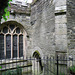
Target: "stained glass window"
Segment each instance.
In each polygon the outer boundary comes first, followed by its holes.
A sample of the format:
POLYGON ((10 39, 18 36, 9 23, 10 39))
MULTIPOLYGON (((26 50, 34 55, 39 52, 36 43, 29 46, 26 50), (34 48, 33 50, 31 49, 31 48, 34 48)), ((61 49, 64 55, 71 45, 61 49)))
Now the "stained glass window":
POLYGON ((17 57, 17 35, 13 35, 13 58, 16 57, 17 57))
POLYGON ((20 35, 19 38, 19 57, 22 57, 23 55, 23 35, 20 35))
POLYGON ((10 25, 10 29, 12 30, 16 27, 14 25, 10 25))
POLYGON ((11 58, 11 35, 7 35, 6 38, 6 58, 11 58))
POLYGON ((0 29, 0 59, 2 59, 7 58, 7 59, 11 58, 15 58, 19 56, 20 57, 24 56, 23 55, 23 34, 22 36, 23 32, 23 28, 21 31, 20 29, 22 28, 20 28, 16 25, 5 25, 7 26, 2 26, 4 27, 0 29), (16 29, 16 27, 17 27, 17 28, 16 29), (2 35, 2 33, 3 33, 3 34, 2 35), (19 40, 18 41, 18 39, 19 39, 19 40), (19 52, 19 53, 18 54, 18 52, 19 52))
POLYGON ((16 33, 20 33, 20 28, 17 28, 16 31, 16 33))
POLYGON ((0 59, 3 59, 4 57, 4 35, 2 34, 0 34, 0 59))
POLYGON ((8 32, 8 28, 6 27, 4 27, 3 30, 4 33, 7 33, 8 32))

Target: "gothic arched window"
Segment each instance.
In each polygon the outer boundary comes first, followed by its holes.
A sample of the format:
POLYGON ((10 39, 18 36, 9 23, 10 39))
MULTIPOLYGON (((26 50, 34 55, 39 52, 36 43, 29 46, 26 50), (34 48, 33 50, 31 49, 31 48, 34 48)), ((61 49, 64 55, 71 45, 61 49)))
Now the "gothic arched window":
POLYGON ((23 41, 24 34, 23 36, 24 32, 23 34, 23 29, 21 29, 21 27, 14 25, 6 25, 8 26, 3 26, 0 30, 0 59, 8 58, 6 59, 11 58, 22 57, 23 55, 23 48, 24 50, 23 45, 24 39, 23 41))

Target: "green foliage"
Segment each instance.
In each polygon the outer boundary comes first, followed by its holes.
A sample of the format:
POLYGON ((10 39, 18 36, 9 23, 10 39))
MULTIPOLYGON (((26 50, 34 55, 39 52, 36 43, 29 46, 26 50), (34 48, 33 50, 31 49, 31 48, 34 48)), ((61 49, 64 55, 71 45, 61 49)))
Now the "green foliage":
MULTIPOLYGON (((4 10, 3 18, 6 22, 7 18, 9 18, 10 12, 9 13, 8 8, 7 6, 4 10)), ((10 6, 9 2, 13 0, 9 0, 8 3, 8 5, 10 8, 11 4, 10 6)))
POLYGON ((61 72, 59 75, 65 75, 65 74, 61 72))
POLYGON ((0 65, 0 70, 2 68, 0 65))
POLYGON ((22 75, 22 70, 23 69, 19 68, 19 66, 17 66, 17 71, 16 69, 17 75, 22 75))
POLYGON ((73 73, 75 73, 75 66, 72 66, 68 69, 73 73))
POLYGON ((20 69, 18 65, 16 70, 9 70, 5 72, 2 73, 2 75, 22 75, 22 70, 21 67, 20 69))
POLYGON ((11 75, 11 71, 9 69, 7 72, 3 72, 2 75, 11 75))
MULTIPOLYGON (((58 75, 66 75, 66 72, 63 72, 62 70, 58 72, 58 75)), ((57 73, 56 71, 54 75, 57 75, 57 73)))

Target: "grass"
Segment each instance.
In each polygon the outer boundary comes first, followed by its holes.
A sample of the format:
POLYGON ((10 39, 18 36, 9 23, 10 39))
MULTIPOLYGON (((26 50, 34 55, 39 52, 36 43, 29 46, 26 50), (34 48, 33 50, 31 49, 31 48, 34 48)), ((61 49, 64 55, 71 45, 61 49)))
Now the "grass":
POLYGON ((75 73, 75 66, 72 66, 69 68, 70 72, 75 73))

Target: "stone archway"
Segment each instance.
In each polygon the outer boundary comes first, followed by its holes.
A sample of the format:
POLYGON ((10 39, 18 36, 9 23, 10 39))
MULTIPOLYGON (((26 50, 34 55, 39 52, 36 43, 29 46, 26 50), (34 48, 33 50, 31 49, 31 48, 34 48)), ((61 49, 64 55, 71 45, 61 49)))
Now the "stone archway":
POLYGON ((33 72, 35 75, 40 74, 43 72, 43 65, 42 65, 42 60, 41 59, 40 53, 38 51, 36 51, 33 54, 34 61, 33 61, 33 71, 35 71, 33 72), (35 69, 35 70, 34 70, 35 69), (35 72, 35 73, 34 72, 35 72))

